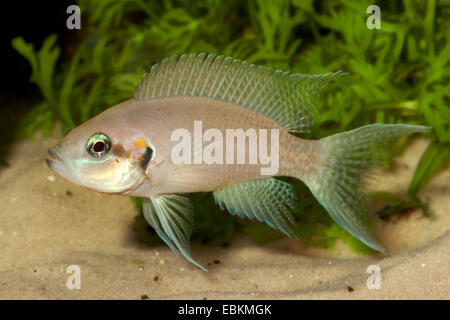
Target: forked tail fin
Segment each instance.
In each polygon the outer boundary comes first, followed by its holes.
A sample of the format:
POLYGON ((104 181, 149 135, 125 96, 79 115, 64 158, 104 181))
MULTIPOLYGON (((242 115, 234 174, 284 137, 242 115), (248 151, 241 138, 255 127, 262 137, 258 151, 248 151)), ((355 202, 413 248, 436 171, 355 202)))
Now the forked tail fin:
POLYGON ((365 201, 366 176, 369 168, 377 164, 381 152, 389 150, 400 137, 419 132, 429 131, 430 127, 409 125, 383 124, 372 124, 354 130, 333 135, 320 140, 321 157, 323 164, 319 166, 318 174, 307 179, 306 183, 320 203, 337 223, 374 250, 385 252, 384 248, 377 242, 370 230, 369 220, 366 212, 365 201))

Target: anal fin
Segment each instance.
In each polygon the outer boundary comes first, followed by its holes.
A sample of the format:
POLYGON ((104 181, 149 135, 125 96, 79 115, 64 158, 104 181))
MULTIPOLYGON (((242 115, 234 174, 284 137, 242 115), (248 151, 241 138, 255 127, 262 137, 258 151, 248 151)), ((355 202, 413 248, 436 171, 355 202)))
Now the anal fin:
POLYGON ((242 183, 230 186, 217 190, 213 193, 216 202, 222 209, 226 208, 231 214, 235 214, 242 218, 256 218, 258 221, 263 222, 291 237, 295 235, 289 225, 295 223, 291 212, 297 202, 296 196, 293 187, 288 183, 272 178, 266 178, 268 179, 256 180, 242 183))

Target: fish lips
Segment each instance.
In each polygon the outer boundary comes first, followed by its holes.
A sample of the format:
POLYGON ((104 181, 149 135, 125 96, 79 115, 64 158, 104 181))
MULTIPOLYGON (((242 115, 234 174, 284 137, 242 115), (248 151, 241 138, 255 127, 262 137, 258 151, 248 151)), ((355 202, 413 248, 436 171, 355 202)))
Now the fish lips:
POLYGON ((63 173, 67 171, 67 170, 66 166, 70 164, 69 160, 60 149, 58 145, 53 147, 48 150, 49 157, 46 159, 46 163, 49 168, 59 174, 63 176, 67 175, 63 173))

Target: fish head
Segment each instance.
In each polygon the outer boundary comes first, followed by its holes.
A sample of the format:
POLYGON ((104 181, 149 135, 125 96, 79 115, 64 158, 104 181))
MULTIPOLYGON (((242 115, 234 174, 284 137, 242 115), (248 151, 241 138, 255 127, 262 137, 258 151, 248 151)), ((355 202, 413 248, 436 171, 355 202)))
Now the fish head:
POLYGON ((46 160, 47 165, 55 172, 73 183, 104 193, 129 194, 141 186, 148 177, 146 171, 147 166, 154 155, 153 151, 146 139, 120 123, 112 123, 103 119, 94 118, 69 132, 62 141, 48 150, 49 156, 46 160))

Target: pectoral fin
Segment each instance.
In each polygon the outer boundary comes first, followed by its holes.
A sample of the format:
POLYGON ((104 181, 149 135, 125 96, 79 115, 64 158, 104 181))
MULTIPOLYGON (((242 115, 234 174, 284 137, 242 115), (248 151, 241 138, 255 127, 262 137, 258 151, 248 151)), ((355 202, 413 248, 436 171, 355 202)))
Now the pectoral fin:
POLYGON ((191 202, 185 197, 177 194, 165 194, 143 199, 143 210, 144 216, 147 221, 155 230, 161 238, 176 254, 180 253, 190 262, 202 269, 208 271, 190 257, 190 248, 189 241, 193 227, 193 210, 191 202))
POLYGON ((290 226, 294 221, 293 217, 290 212, 295 205, 297 201, 293 187, 289 184, 273 178, 267 178, 267 179, 251 181, 223 188, 215 191, 214 196, 216 203, 218 203, 222 210, 225 208, 232 214, 237 215, 242 218, 246 217, 251 219, 255 218, 260 221, 265 223, 289 236, 295 236, 290 226))

